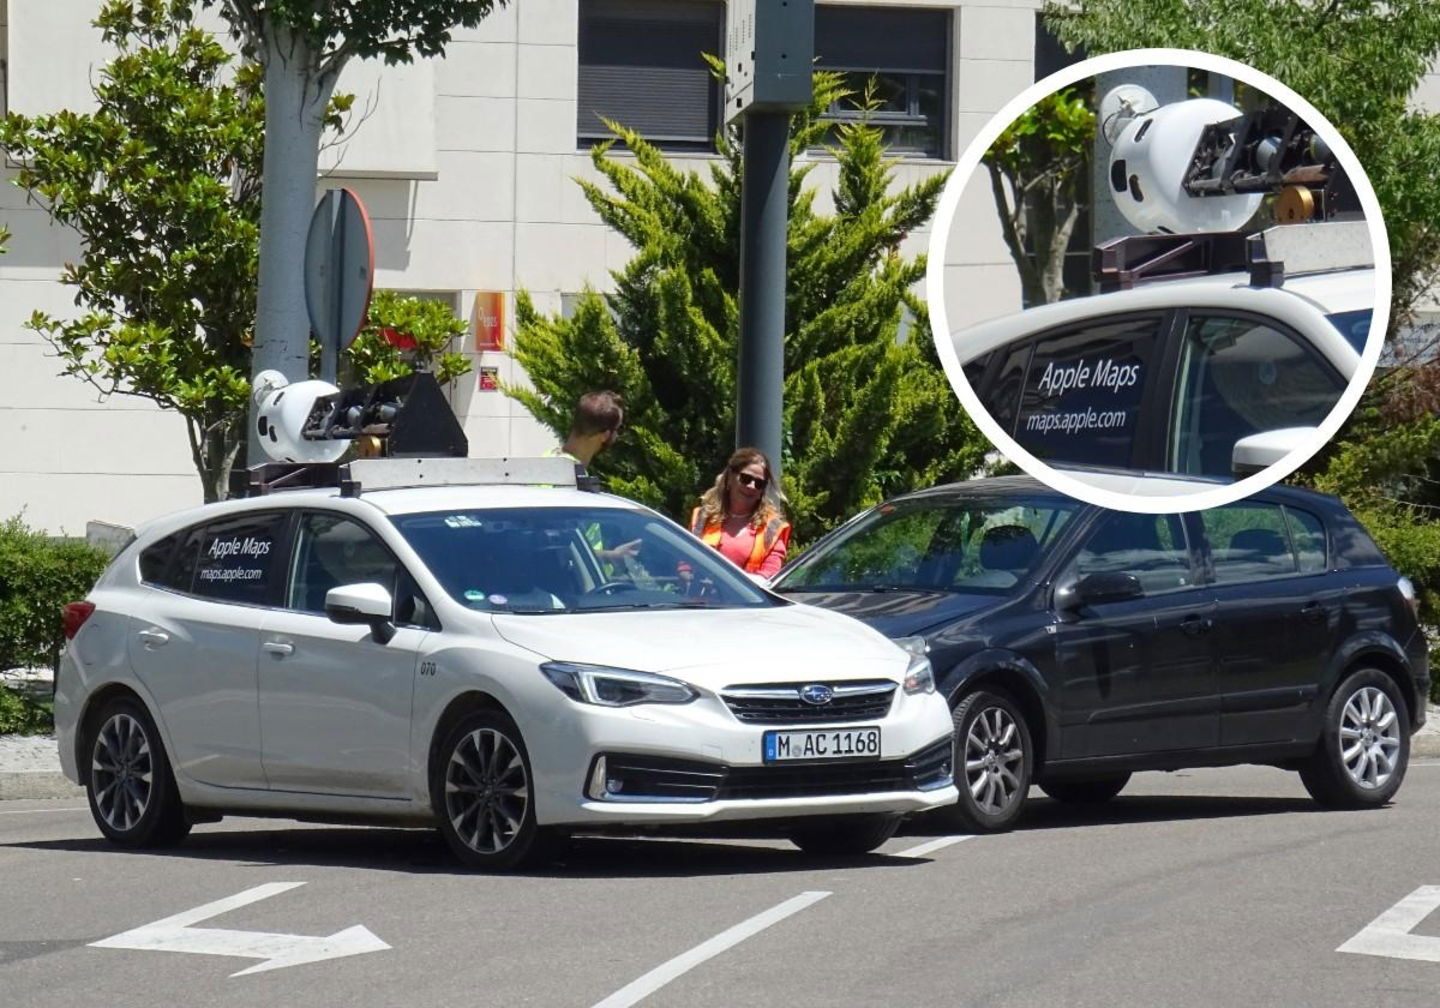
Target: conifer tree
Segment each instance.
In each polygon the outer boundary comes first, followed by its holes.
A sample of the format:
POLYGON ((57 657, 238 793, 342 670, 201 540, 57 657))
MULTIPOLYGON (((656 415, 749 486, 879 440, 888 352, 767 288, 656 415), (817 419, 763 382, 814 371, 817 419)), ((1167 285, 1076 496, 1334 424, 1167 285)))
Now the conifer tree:
MULTIPOLYGON (((895 192, 880 130, 860 123, 834 125, 819 119, 824 110, 847 95, 836 74, 818 73, 812 106, 792 118, 786 299, 783 483, 799 543, 808 542, 859 509, 893 493, 969 475, 982 465, 988 445, 965 416, 937 363, 924 308, 912 289, 925 273, 924 256, 908 260, 898 253, 902 240, 932 216, 945 177, 940 174, 895 192), (807 183, 832 128, 831 152, 839 169, 831 214, 816 210, 817 191, 807 183), (900 323, 907 314, 915 323, 903 337, 900 323)), ((516 357, 534 386, 505 389, 562 438, 576 400, 587 391, 609 387, 626 397, 626 434, 593 464, 613 491, 642 501, 682 520, 734 448, 742 158, 739 138, 733 128, 716 138, 720 155, 707 174, 679 169, 635 132, 618 123, 606 123, 632 157, 612 157, 612 141, 596 146, 591 157, 610 187, 580 182, 596 214, 631 243, 637 254, 614 278, 612 292, 584 291, 571 318, 542 315, 523 291, 517 299, 516 357)))

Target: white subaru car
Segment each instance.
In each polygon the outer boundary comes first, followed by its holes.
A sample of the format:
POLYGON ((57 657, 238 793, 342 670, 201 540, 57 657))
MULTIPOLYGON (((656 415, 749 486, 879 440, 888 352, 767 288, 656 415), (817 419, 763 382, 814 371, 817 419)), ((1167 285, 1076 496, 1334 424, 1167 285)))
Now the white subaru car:
POLYGON ((952 721, 922 651, 910 653, 854 619, 773 596, 677 525, 634 502, 576 489, 568 461, 383 460, 352 463, 340 486, 289 490, 209 505, 153 521, 118 555, 85 601, 66 606, 67 647, 57 679, 55 714, 66 776, 86 787, 97 827, 118 845, 159 846, 227 813, 384 824, 436 824, 462 862, 485 869, 510 869, 541 856, 570 831, 607 827, 766 819, 805 851, 863 853, 885 842, 903 815, 954 803, 952 721))

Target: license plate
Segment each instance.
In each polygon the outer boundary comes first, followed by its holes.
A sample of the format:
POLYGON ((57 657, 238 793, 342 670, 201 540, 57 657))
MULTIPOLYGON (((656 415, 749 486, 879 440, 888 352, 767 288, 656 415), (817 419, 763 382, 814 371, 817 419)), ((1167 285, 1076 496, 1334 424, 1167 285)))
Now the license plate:
POLYGON ((855 758, 878 758, 881 753, 880 727, 860 727, 858 728, 781 731, 766 731, 763 737, 764 761, 769 762, 855 758))

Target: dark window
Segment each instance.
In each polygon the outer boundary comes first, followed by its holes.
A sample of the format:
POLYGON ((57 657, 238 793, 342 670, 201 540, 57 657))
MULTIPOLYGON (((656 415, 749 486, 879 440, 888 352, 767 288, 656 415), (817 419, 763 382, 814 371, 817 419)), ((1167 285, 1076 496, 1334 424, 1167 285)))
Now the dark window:
POLYGON ((1195 582, 1182 520, 1179 515, 1162 515, 1114 512, 1108 515, 1092 533, 1061 580, 1099 573, 1123 573, 1135 576, 1146 595, 1192 587, 1195 582))
POLYGON ((720 125, 721 89, 701 54, 724 56, 723 22, 725 5, 709 0, 579 0, 577 135, 582 146, 611 136, 601 119, 610 119, 632 129, 663 150, 713 149, 713 139, 720 125))
POLYGON ((1034 79, 1038 81, 1060 70, 1086 58, 1086 53, 1083 47, 1079 47, 1075 52, 1068 52, 1058 39, 1048 28, 1046 22, 1048 16, 1064 16, 1036 13, 1035 18, 1034 79))
POLYGON ((242 515, 203 526, 188 533, 177 562, 169 577, 174 587, 212 600, 252 604, 265 604, 271 601, 276 571, 276 560, 281 547, 285 515, 276 513, 242 515))
POLYGON ((1293 336, 1254 318, 1196 315, 1189 317, 1185 331, 1167 464, 1171 472, 1224 477, 1231 474, 1233 449, 1237 440, 1262 431, 1318 425, 1335 405, 1344 389, 1344 381, 1323 359, 1293 336))
MULTIPOLYGON (((1144 316, 1090 323, 1085 328, 1039 338, 1026 375, 1014 435, 1018 443, 1039 458, 1050 461, 1124 467, 1132 464, 1132 442, 1137 435, 1140 408, 1161 317, 1144 316)), ((986 403, 994 416, 1002 403, 986 403)))
POLYGON ((938 158, 948 157, 946 124, 950 79, 951 10, 819 5, 815 6, 815 52, 817 68, 841 72, 854 96, 829 108, 825 118, 838 123, 865 119, 882 129, 891 152, 938 158), (868 88, 877 106, 867 113, 859 106, 868 88))
POLYGON ((1210 546, 1210 554, 1216 582, 1221 584, 1249 582, 1297 573, 1297 566, 1280 506, 1250 502, 1243 502, 1198 512, 1210 546))
POLYGON ((1307 511, 1288 506, 1284 508, 1291 539, 1297 558, 1299 571, 1303 573, 1315 573, 1328 569, 1325 527, 1319 518, 1307 511))
MULTIPOLYGON (((176 532, 143 549, 139 557, 139 571, 142 582, 162 587, 177 587, 168 577, 178 547, 185 536, 186 532, 176 532)), ((184 587, 188 590, 188 581, 184 587)))

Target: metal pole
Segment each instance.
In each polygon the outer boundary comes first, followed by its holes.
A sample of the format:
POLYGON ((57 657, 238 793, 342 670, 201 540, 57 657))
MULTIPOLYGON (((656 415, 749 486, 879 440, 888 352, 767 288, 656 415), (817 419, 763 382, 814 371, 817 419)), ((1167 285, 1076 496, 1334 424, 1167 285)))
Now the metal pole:
POLYGON ((775 480, 780 478, 781 454, 789 162, 789 113, 751 110, 744 120, 740 277, 740 341, 738 361, 738 395, 736 419, 736 447, 755 445, 770 458, 775 480))

